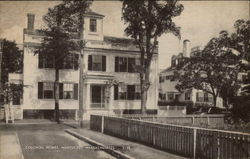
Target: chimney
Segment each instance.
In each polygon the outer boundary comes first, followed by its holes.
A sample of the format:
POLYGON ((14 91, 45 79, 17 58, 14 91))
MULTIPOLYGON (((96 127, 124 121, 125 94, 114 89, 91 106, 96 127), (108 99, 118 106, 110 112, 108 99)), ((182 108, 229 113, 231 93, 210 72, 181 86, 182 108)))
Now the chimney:
POLYGON ((34 30, 34 24, 35 18, 35 14, 29 13, 27 15, 27 21, 28 19, 27 25, 27 29, 30 30, 34 30))
POLYGON ((186 57, 190 57, 190 41, 187 39, 183 41, 183 56, 186 57))

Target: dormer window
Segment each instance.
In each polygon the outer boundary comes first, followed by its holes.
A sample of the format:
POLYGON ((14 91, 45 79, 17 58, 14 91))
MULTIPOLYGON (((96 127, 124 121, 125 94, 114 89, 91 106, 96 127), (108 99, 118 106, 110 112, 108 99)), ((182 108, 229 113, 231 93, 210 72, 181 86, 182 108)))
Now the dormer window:
POLYGON ((97 32, 97 20, 95 19, 90 19, 90 32, 97 32))

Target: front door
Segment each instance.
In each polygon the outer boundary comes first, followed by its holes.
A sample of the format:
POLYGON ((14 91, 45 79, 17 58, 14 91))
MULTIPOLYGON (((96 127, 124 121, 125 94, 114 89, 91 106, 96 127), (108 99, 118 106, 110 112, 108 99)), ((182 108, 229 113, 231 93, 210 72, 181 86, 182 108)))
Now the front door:
POLYGON ((105 87, 102 85, 92 85, 91 88, 91 107, 94 108, 103 108, 105 107, 104 92, 105 87))

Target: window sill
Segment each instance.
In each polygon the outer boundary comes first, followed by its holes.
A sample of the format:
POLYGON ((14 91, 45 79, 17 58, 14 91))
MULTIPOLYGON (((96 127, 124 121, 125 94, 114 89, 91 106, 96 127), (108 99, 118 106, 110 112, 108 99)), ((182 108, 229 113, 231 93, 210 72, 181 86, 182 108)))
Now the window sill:
POLYGON ((100 34, 96 32, 91 32, 87 34, 89 35, 98 36, 100 34))
MULTIPOLYGON (((78 71, 80 69, 58 69, 60 70, 73 71, 78 71)), ((38 69, 49 70, 53 70, 54 72, 55 68, 40 68, 38 69)))
POLYGON ((142 99, 120 99, 116 100, 113 101, 121 101, 123 102, 128 101, 140 101, 142 99))

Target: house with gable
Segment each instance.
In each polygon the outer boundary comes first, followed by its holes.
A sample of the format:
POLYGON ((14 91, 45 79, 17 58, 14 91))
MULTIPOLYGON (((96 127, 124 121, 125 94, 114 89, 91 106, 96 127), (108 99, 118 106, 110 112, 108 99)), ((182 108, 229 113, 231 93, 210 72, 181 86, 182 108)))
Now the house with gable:
MULTIPOLYGON (((140 109, 140 83, 139 74, 136 73, 135 66, 139 64, 140 53, 138 48, 132 39, 107 36, 103 35, 103 22, 106 16, 90 11, 84 14, 84 38, 87 42, 84 51, 84 73, 80 76, 78 63, 79 53, 70 54, 64 61, 59 72, 59 106, 61 118, 68 118, 77 119, 79 107, 79 78, 84 78, 83 92, 84 110, 84 119, 89 119, 90 114, 106 114, 129 113, 137 113, 140 109)), ((35 15, 29 13, 27 16, 27 27, 23 31, 23 73, 19 76, 24 86, 23 91, 22 102, 18 105, 12 105, 12 107, 18 108, 20 116, 15 118, 21 119, 26 118, 52 118, 54 111, 54 88, 55 74, 54 63, 45 59, 39 55, 34 55, 34 50, 41 45, 43 34, 38 30, 34 28, 35 19, 35 15)), ((147 111, 156 113, 157 109, 158 89, 158 49, 155 50, 151 66, 151 74, 150 78, 151 84, 147 104, 147 111)))

